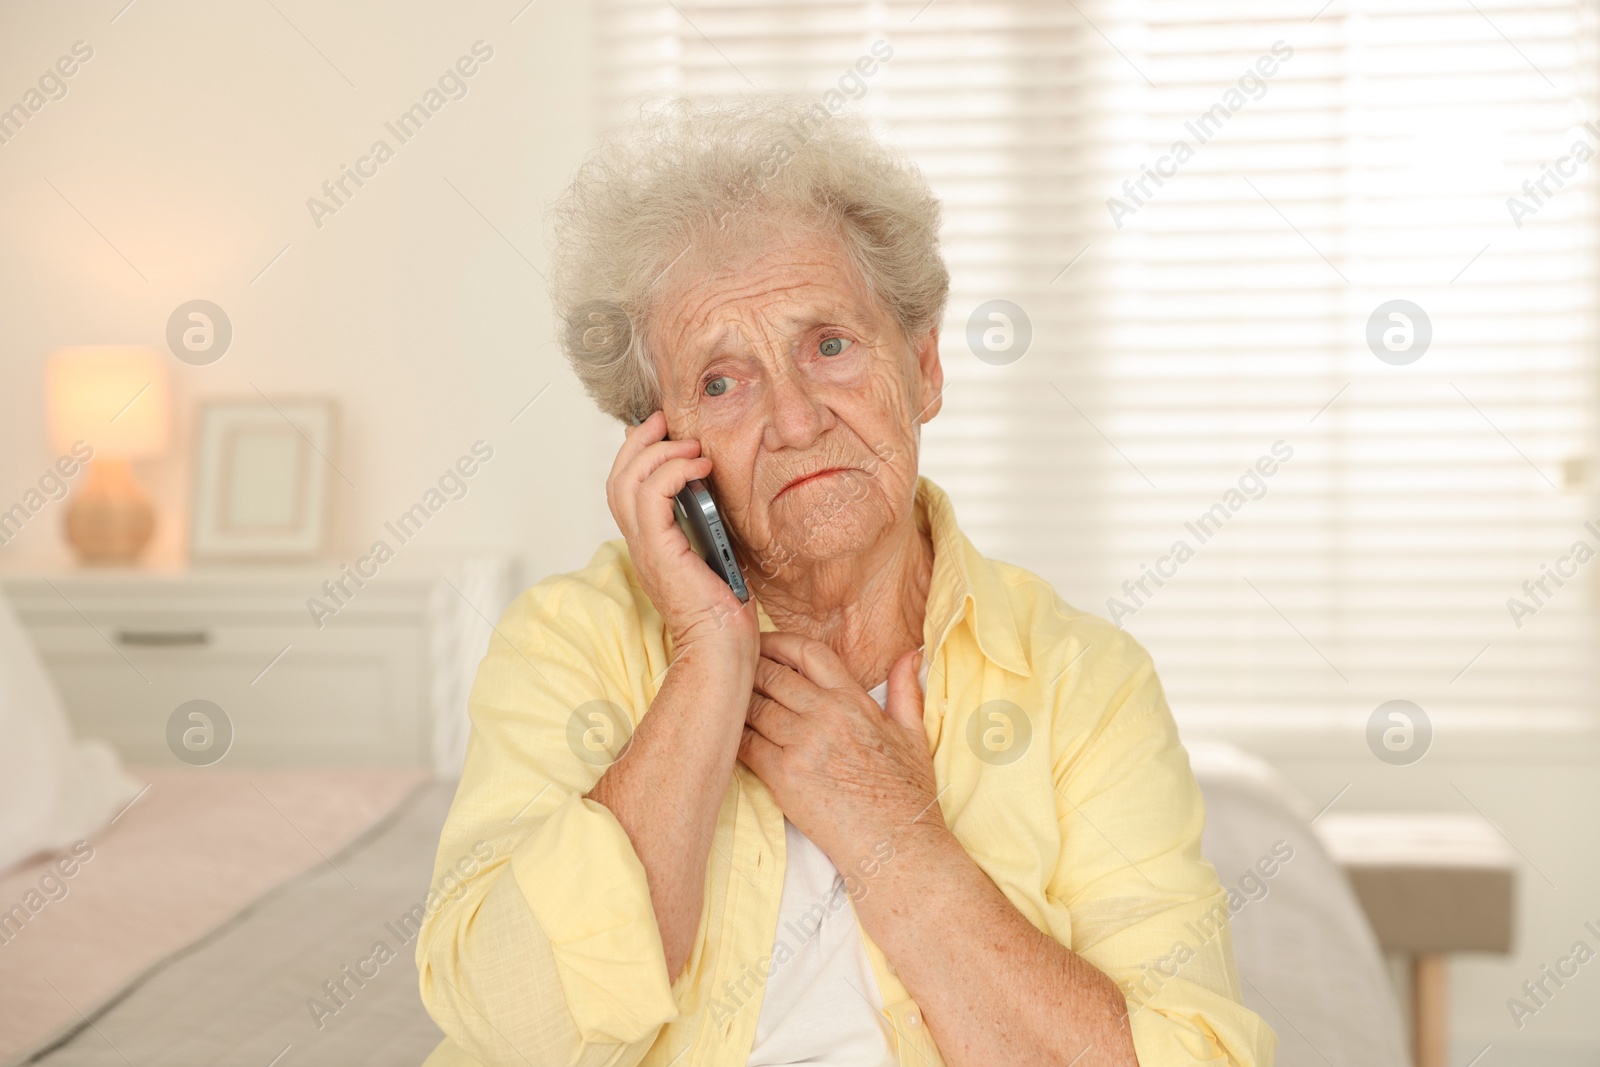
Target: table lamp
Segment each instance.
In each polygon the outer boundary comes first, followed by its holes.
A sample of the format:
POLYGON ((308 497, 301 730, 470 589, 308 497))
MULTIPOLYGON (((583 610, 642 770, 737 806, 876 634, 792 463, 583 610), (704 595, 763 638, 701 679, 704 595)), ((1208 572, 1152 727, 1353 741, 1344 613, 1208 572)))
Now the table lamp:
POLYGON ((63 347, 50 355, 45 379, 52 445, 60 456, 72 454, 75 443, 84 442, 94 451, 86 475, 68 504, 64 526, 67 538, 82 563, 108 565, 133 563, 151 540, 156 516, 147 495, 134 477, 129 461, 159 455, 167 448, 170 404, 165 355, 151 346, 104 346, 63 347))

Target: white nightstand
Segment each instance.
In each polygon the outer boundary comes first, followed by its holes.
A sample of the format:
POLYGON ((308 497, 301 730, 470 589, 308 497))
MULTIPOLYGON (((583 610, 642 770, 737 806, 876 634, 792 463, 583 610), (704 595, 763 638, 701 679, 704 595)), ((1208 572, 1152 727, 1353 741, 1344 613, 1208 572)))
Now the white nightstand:
POLYGON ((330 602, 321 585, 341 575, 339 563, 194 568, 177 570, 28 568, 8 560, 0 582, 60 690, 76 734, 109 741, 130 763, 173 763, 167 740, 167 722, 179 705, 198 698, 217 704, 231 720, 235 740, 224 760, 230 765, 335 764, 428 765, 445 774, 457 774, 466 736, 466 695, 492 626, 516 591, 513 569, 503 558, 441 562, 398 560, 388 563, 319 628, 306 604, 311 596, 330 602))

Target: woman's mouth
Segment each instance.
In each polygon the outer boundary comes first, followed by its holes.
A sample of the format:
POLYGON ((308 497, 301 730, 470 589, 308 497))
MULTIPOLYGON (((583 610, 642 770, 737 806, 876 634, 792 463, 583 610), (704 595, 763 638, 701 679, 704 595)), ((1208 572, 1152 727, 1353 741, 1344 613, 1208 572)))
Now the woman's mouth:
POLYGON ((782 496, 791 490, 811 483, 828 476, 842 473, 849 468, 836 467, 825 469, 801 476, 784 485, 774 499, 782 496))

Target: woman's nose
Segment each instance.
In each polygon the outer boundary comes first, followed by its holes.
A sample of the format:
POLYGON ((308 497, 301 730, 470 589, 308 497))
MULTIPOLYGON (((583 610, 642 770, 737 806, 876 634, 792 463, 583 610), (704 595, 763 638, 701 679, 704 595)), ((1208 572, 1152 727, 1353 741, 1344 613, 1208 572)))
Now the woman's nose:
POLYGON ((813 394, 804 378, 792 371, 776 376, 769 391, 768 434, 771 446, 801 449, 808 448, 826 427, 827 413, 819 398, 813 394))

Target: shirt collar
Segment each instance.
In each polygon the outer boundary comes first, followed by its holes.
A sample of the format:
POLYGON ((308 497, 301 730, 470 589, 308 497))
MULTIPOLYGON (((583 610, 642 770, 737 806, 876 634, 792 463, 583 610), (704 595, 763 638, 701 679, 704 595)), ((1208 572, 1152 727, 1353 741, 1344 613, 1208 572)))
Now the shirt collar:
POLYGON ((930 534, 934 545, 934 563, 925 612, 925 633, 930 643, 941 640, 951 625, 966 618, 984 655, 1003 669, 1022 677, 1032 676, 1016 627, 1008 592, 994 563, 980 554, 960 529, 948 495, 927 477, 919 477, 916 489, 916 510, 919 527, 930 534))

